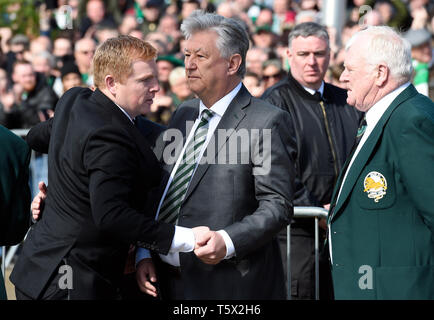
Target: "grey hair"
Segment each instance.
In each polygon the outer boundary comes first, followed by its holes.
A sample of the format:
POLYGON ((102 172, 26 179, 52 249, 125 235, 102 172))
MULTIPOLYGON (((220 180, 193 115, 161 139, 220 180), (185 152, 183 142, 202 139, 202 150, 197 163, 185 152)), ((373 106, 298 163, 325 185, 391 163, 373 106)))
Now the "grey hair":
POLYGON ((295 24, 297 25, 302 23, 301 21, 306 18, 310 18, 312 20, 308 20, 306 21, 311 21, 317 23, 321 22, 320 21, 320 17, 318 12, 314 10, 302 10, 298 12, 295 18, 295 24))
POLYGON ((234 54, 240 54, 242 61, 237 73, 239 77, 243 78, 246 72, 246 54, 249 47, 249 38, 245 28, 241 22, 233 18, 228 18, 212 13, 207 13, 201 10, 195 10, 190 16, 183 21, 180 28, 185 38, 188 39, 197 32, 212 30, 216 32, 218 36, 218 39, 216 45, 222 57, 227 58, 234 54))
POLYGON ((368 36, 368 41, 365 42, 365 46, 362 53, 367 63, 373 67, 381 63, 386 64, 389 69, 391 76, 400 84, 407 82, 412 78, 413 69, 411 55, 411 44, 390 27, 386 26, 369 26, 369 27, 356 33, 348 42, 345 48, 347 52, 351 46, 362 36, 368 36))
POLYGON ((53 55, 50 52, 46 51, 40 51, 33 56, 34 58, 39 57, 43 58, 47 60, 51 68, 54 68, 55 66, 55 59, 53 55))
POLYGON ((314 22, 306 22, 297 25, 293 28, 288 37, 288 47, 290 48, 294 39, 300 36, 305 38, 310 36, 314 36, 322 39, 326 41, 327 43, 328 48, 329 46, 329 35, 327 31, 326 27, 314 22))
POLYGON ((171 85, 175 85, 178 80, 181 79, 185 79, 186 77, 186 75, 185 68, 180 66, 175 68, 170 72, 169 77, 169 84, 171 85))

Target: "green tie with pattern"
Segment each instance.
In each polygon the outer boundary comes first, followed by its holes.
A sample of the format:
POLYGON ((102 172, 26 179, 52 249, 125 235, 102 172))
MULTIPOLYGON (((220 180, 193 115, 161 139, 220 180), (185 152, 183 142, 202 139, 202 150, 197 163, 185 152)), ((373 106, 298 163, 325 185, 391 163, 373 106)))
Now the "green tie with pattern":
POLYGON ((353 148, 356 148, 358 144, 359 144, 362 137, 366 130, 367 124, 366 120, 366 116, 364 115, 359 125, 357 133, 355 143, 355 147, 353 148))
POLYGON ((202 147, 207 137, 209 120, 213 117, 213 112, 207 109, 202 112, 200 122, 195 131, 194 136, 189 142, 187 146, 171 183, 163 201, 159 214, 158 219, 168 223, 175 223, 177 220, 180 208, 185 196, 194 170, 202 147))

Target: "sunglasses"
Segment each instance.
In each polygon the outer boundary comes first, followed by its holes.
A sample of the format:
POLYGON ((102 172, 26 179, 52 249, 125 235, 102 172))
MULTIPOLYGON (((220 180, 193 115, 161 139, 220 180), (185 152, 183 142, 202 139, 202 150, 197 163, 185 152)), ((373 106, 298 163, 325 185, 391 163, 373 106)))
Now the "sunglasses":
POLYGON ((82 51, 79 52, 85 55, 92 54, 96 53, 95 52, 95 50, 84 50, 82 51))
POLYGON ((265 81, 267 81, 272 78, 274 79, 279 78, 281 77, 281 73, 275 73, 277 74, 267 75, 263 75, 262 79, 265 81))

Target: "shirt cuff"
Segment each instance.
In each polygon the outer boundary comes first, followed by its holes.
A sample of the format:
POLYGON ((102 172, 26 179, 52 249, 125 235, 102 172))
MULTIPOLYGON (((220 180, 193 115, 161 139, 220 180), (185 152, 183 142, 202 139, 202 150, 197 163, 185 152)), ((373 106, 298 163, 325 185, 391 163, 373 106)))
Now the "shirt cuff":
POLYGON ((180 252, 190 252, 194 250, 195 246, 195 237, 193 232, 192 229, 178 226, 175 226, 175 233, 173 238, 171 247, 169 251, 169 253, 180 252))
POLYGON ((136 250, 135 264, 137 268, 137 266, 141 260, 148 258, 151 258, 151 255, 149 250, 139 247, 136 250))
POLYGON ((226 247, 226 255, 224 259, 229 259, 235 256, 236 254, 235 250, 234 245, 231 239, 227 233, 227 232, 223 230, 218 230, 220 231, 216 231, 223 237, 226 247))

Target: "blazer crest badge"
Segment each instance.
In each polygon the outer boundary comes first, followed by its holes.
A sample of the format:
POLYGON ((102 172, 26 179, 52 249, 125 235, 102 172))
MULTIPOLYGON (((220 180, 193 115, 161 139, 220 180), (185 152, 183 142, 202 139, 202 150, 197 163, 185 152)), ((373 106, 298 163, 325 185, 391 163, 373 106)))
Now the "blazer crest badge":
POLYGON ((369 198, 373 199, 376 203, 386 195, 387 186, 387 182, 384 176, 380 173, 375 171, 370 171, 366 176, 364 180, 364 192, 366 192, 367 193, 369 198))

